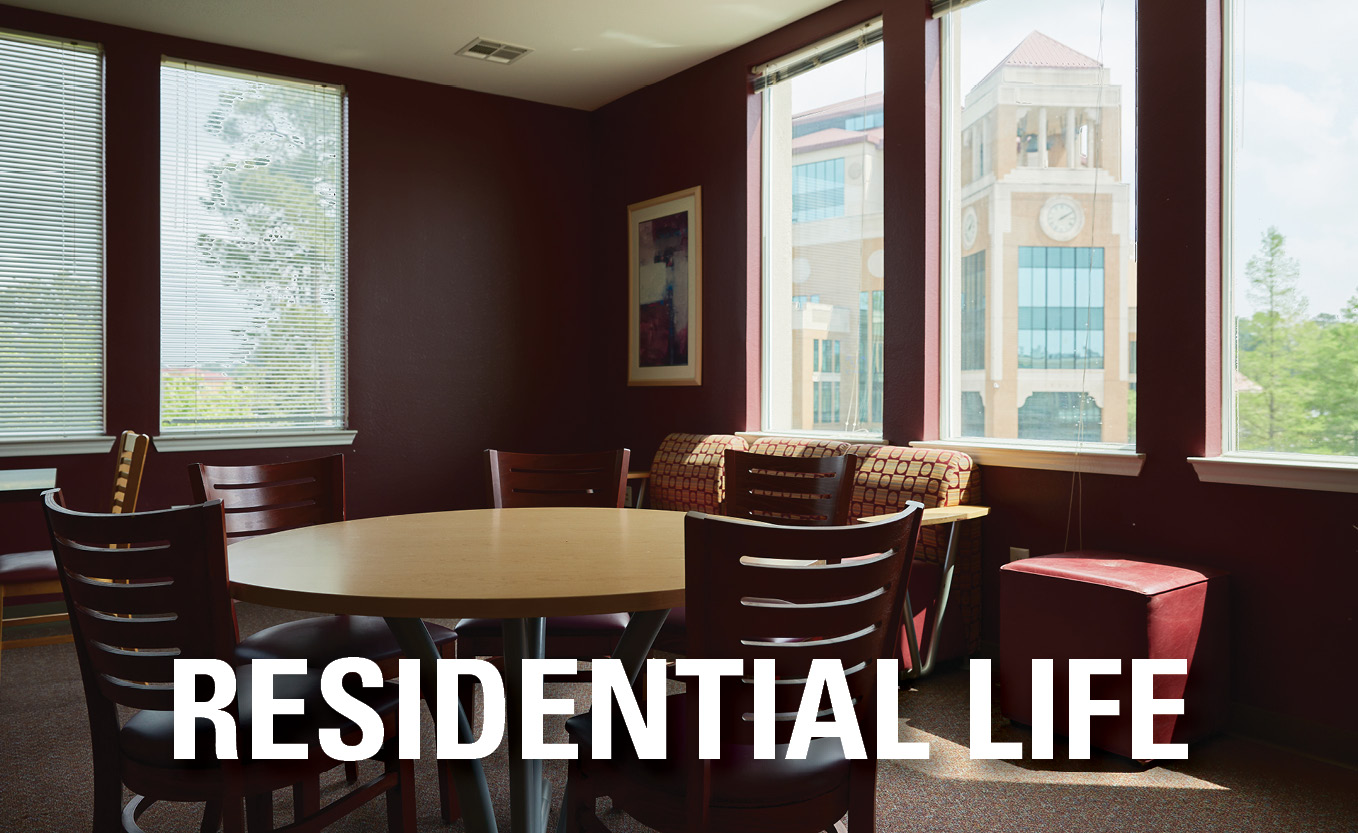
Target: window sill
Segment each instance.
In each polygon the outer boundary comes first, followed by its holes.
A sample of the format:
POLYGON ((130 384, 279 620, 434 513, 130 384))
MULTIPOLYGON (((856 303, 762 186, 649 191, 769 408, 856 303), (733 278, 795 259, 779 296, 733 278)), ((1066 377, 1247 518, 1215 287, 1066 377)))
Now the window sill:
POLYGON ((876 444, 883 445, 887 444, 881 435, 862 433, 791 431, 742 431, 735 434, 750 443, 762 438, 785 438, 815 440, 838 441, 853 444, 876 444))
POLYGON ((1249 456, 1189 457, 1200 482, 1222 483, 1308 490, 1358 493, 1358 466, 1351 462, 1323 460, 1307 460, 1295 457, 1275 459, 1249 456))
POLYGON ((342 446, 351 445, 358 432, 348 429, 297 429, 280 431, 162 434, 153 438, 156 451, 165 452, 327 446, 342 446))
POLYGON ((82 454, 104 454, 109 452, 117 440, 113 436, 84 436, 82 437, 63 437, 17 438, 0 440, 0 458, 14 457, 47 456, 82 454))
POLYGON ((1065 471, 1135 477, 1139 474, 1146 455, 1130 450, 1082 447, 1043 445, 1006 445, 956 441, 916 441, 909 444, 913 447, 961 451, 970 455, 980 465, 1059 471, 1065 471))

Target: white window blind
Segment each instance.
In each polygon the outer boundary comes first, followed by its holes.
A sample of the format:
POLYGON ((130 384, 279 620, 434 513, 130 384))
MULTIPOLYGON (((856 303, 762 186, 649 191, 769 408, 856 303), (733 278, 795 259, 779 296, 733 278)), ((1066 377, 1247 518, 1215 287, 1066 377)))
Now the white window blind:
POLYGON ((102 65, 98 47, 0 32, 0 440, 40 437, 96 436, 103 433, 103 168, 102 65))
POLYGON ((161 432, 226 432, 342 428, 345 423, 346 296, 344 98, 341 87, 260 76, 167 60, 161 68, 161 432))

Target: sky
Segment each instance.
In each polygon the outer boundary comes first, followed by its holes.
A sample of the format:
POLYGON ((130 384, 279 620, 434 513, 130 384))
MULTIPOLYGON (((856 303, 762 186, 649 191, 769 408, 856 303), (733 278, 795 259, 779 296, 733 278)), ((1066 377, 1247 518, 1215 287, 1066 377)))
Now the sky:
MULTIPOLYGON (((1240 27, 1244 58, 1235 79, 1236 125, 1233 258, 1238 314, 1252 313, 1241 286, 1245 265, 1268 227, 1275 224, 1287 239, 1287 253, 1300 262, 1300 287, 1310 302, 1309 313, 1337 313, 1358 290, 1358 235, 1351 232, 1353 195, 1358 193, 1358 60, 1353 33, 1358 30, 1358 3, 1351 0, 1315 0, 1299 15, 1294 0, 1231 0, 1240 27)), ((1124 159, 1133 158, 1136 137, 1135 0, 986 0, 955 14, 962 31, 960 91, 963 97, 1028 34, 1035 30, 1104 63, 1122 94, 1124 159)), ((798 79, 793 89, 793 113, 882 89, 882 50, 879 44, 798 79)), ((1132 166, 1124 166, 1125 178, 1134 174, 1132 166)))

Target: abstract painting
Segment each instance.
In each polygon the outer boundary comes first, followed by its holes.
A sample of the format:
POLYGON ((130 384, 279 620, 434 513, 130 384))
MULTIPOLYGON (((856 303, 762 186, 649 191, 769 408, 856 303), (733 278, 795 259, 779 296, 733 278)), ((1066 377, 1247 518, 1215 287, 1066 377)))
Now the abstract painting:
POLYGON ((700 231, 700 188, 696 187, 629 206, 629 385, 700 385, 701 258, 700 231))

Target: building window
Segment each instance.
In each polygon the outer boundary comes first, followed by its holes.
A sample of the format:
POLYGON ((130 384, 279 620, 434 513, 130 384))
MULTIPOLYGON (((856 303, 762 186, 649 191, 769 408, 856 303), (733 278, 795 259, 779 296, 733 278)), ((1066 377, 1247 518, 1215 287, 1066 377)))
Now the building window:
POLYGON ((793 196, 792 223, 798 223, 844 216, 844 158, 840 158, 794 165, 792 169, 792 186, 793 196))
POLYGON ((884 119, 881 25, 878 19, 806 52, 790 55, 755 70, 763 107, 763 392, 762 429, 768 431, 813 431, 881 436, 883 245, 883 141, 884 119), (843 374, 839 380, 822 377, 825 373, 843 374))
POLYGON ((1135 0, 1054 0, 1022 7, 1000 2, 961 3, 944 15, 945 273, 940 435, 944 438, 1102 443, 1123 446, 1134 441, 1130 340, 1134 338, 1135 280, 1135 0), (1058 425, 1082 424, 1082 430, 1041 429, 1041 418, 1058 425))
POLYGON ((161 67, 161 431, 180 432, 343 428, 345 424, 346 281, 344 93, 334 86, 251 75, 168 60, 161 67))
POLYGON ((1358 66, 1347 27, 1305 25, 1295 17, 1295 7, 1281 0, 1235 0, 1227 5, 1229 95, 1225 96, 1230 137, 1225 174, 1223 254, 1225 277, 1224 449, 1245 454, 1324 455, 1354 466, 1358 457, 1358 281, 1353 277, 1358 248, 1349 220, 1358 206, 1358 159, 1351 151, 1354 141, 1352 114, 1358 110, 1358 66))
POLYGON ((1018 368, 1063 369, 1103 368, 1103 300, 1104 274, 1102 249, 1044 247, 1020 247, 1018 274, 1018 368))
POLYGON ((0 32, 0 381, 0 440, 95 436, 104 432, 103 293, 103 137, 102 60, 98 46, 0 32))
POLYGON ((984 370, 985 322, 985 250, 962 258, 962 281, 960 302, 962 327, 960 348, 961 370, 984 370))
POLYGON ((1018 438, 1044 441, 1075 442, 1082 441, 1087 434, 1099 435, 1102 418, 1102 411, 1092 397, 1082 392, 1038 392, 1032 394, 1018 410, 1018 438))

